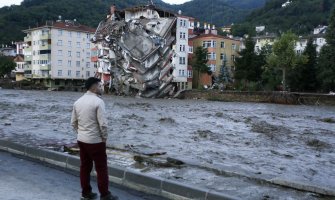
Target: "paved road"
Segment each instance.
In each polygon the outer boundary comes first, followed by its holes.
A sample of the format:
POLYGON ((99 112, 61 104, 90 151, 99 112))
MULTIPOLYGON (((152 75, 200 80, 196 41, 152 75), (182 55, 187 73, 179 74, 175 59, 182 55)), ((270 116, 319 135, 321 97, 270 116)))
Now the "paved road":
MULTIPOLYGON (((80 199, 80 191, 79 177, 67 173, 56 169, 45 166, 40 163, 29 161, 4 152, 0 152, 0 199, 4 200, 73 200, 80 199)), ((163 198, 153 196, 130 190, 123 188, 118 188, 112 187, 112 193, 118 195, 121 200, 163 200, 163 198)), ((97 191, 96 182, 92 182, 93 191, 97 191)))

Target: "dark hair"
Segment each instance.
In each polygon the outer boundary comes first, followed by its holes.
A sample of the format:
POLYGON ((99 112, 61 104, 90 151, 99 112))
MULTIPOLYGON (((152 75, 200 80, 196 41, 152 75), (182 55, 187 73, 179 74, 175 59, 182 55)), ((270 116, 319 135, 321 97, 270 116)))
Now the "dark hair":
POLYGON ((87 79, 85 83, 85 87, 88 91, 92 86, 93 85, 97 83, 101 82, 101 79, 95 78, 96 77, 91 77, 87 79))

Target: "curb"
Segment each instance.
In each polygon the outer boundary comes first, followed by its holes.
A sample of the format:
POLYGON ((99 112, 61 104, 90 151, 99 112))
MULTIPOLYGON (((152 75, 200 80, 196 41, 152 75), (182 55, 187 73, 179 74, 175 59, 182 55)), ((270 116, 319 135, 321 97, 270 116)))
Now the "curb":
MULTIPOLYGON (((210 191, 209 189, 203 189, 198 187, 156 177, 149 176, 135 171, 117 166, 108 166, 109 179, 111 183, 117 184, 123 186, 139 191, 150 194, 152 194, 174 200, 186 200, 190 199, 205 200, 234 200, 238 198, 223 194, 210 191)), ((30 147, 9 141, 0 139, 0 150, 35 159, 61 168, 79 172, 80 167, 80 161, 79 157, 49 150, 30 147)))

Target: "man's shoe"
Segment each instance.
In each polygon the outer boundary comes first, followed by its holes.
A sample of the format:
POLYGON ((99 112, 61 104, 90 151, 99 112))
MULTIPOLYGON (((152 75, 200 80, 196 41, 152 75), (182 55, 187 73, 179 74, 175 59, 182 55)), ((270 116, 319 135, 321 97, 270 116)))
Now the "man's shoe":
POLYGON ((105 196, 100 198, 100 200, 118 200, 119 198, 118 197, 111 194, 109 194, 105 196))
POLYGON ((97 193, 95 193, 91 192, 91 193, 86 195, 82 195, 81 200, 93 200, 97 199, 98 196, 97 193))

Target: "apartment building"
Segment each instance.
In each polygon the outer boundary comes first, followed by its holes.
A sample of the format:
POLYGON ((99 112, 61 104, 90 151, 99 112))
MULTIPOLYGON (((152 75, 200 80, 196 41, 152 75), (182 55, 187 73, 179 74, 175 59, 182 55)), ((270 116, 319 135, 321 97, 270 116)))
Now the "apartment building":
POLYGON ((193 54, 193 47, 189 45, 189 35, 193 33, 195 19, 194 18, 181 15, 181 11, 180 10, 177 16, 176 33, 176 43, 174 47, 175 55, 173 59, 173 64, 175 69, 173 73, 174 78, 173 82, 175 82, 180 90, 192 89, 192 69, 189 64, 189 58, 188 60, 189 54, 193 54))
MULTIPOLYGON (((106 16, 108 19, 117 20, 124 20, 129 25, 133 20, 144 19, 153 20, 147 24, 149 25, 141 24, 144 26, 150 25, 156 28, 158 32, 165 32, 165 29, 171 29, 173 34, 171 38, 172 41, 164 41, 164 45, 171 43, 173 44, 169 47, 169 51, 172 50, 171 58, 173 69, 171 69, 173 78, 172 82, 176 85, 179 90, 190 89, 192 88, 192 70, 188 62, 188 57, 189 53, 192 53, 192 46, 189 46, 189 33, 194 29, 194 18, 183 16, 180 10, 177 14, 158 8, 152 4, 147 5, 132 7, 119 11, 117 10, 115 6, 111 6, 111 15, 106 16), (172 27, 159 27, 164 26, 164 22, 167 22, 172 19, 176 19, 172 27), (157 19, 163 22, 161 25, 156 26, 153 22, 157 19)), ((112 63, 105 58, 109 56, 102 56, 108 54, 109 50, 101 45, 98 44, 92 48, 92 61, 96 63, 98 70, 98 76, 102 78, 106 84, 114 82, 109 80, 114 78, 112 74, 119 74, 114 72, 117 65, 121 63, 112 63)), ((147 62, 143 63, 143 65, 147 65, 151 63, 150 58, 147 62)), ((113 58, 117 55, 108 55, 113 58)))
POLYGON ((238 53, 240 50, 241 45, 241 41, 229 37, 223 36, 218 35, 215 26, 205 24, 203 32, 199 33, 191 39, 193 46, 193 50, 200 46, 208 50, 208 65, 212 71, 214 80, 225 79, 222 81, 229 82, 233 82, 233 75, 235 68, 235 58, 239 55, 238 53))
POLYGON ((91 47, 92 45, 90 40, 94 33, 95 29, 79 24, 76 20, 66 20, 64 21, 60 18, 57 22, 47 21, 45 25, 25 30, 23 32, 27 34, 24 40, 25 44, 23 50, 25 65, 24 69, 25 77, 30 79, 36 83, 41 84, 49 88, 53 88, 81 86, 86 78, 96 75, 95 72, 94 64, 91 60, 91 47))

